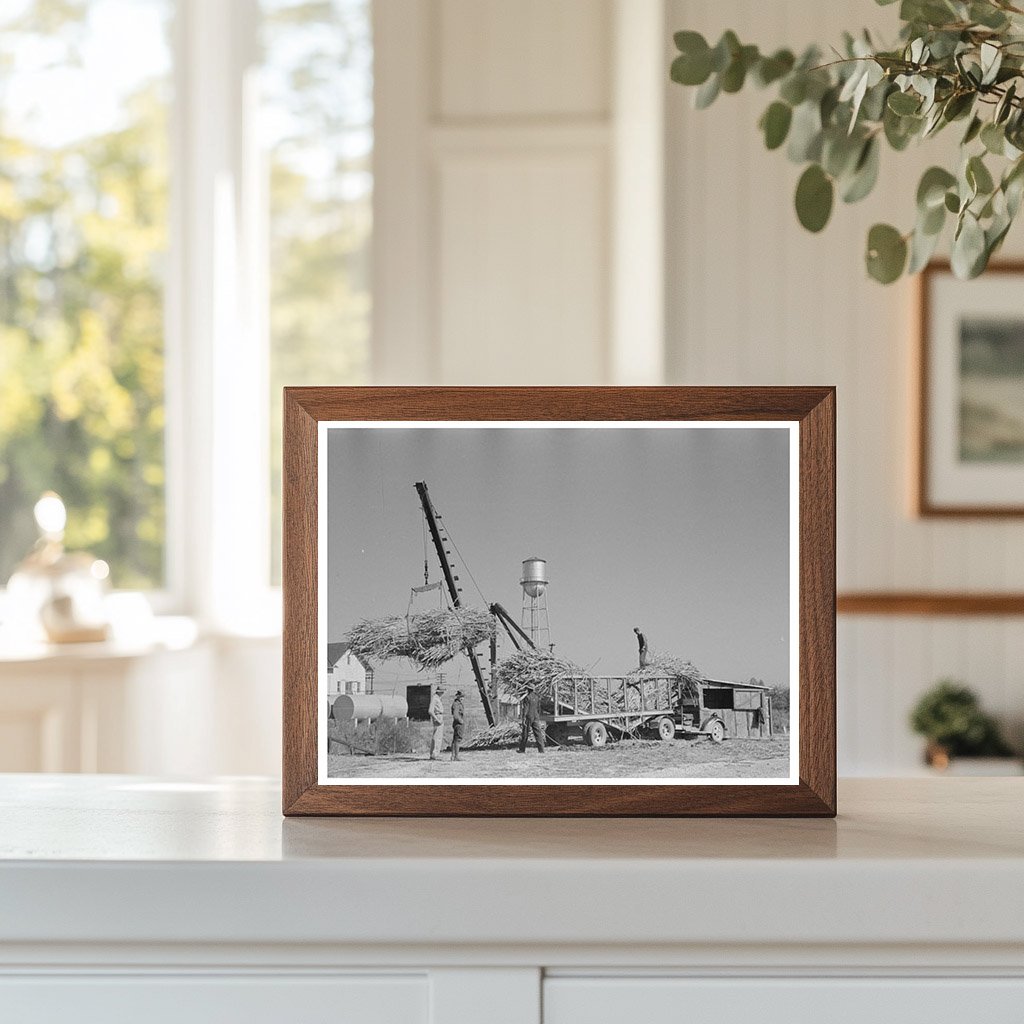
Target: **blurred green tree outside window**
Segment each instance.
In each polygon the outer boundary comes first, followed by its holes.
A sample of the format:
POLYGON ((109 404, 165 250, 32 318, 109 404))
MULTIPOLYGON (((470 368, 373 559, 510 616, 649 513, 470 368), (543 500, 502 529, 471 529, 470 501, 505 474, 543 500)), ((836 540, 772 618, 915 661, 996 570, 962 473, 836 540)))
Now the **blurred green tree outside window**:
POLYGON ((373 54, 370 0, 263 0, 262 128, 270 165, 269 198, 271 499, 271 569, 274 582, 279 582, 281 485, 281 388, 287 385, 365 383, 368 378, 371 300, 370 249, 372 222, 373 54))
POLYGON ((89 550, 108 561, 115 586, 154 588, 164 581, 164 359, 162 271, 167 246, 168 130, 171 85, 170 0, 6 0, 0 10, 0 586, 36 539, 31 507, 45 489, 58 490, 69 508, 67 546, 89 550))
MULTIPOLYGON (((164 276, 168 251, 174 0, 3 0, 0 10, 0 587, 36 538, 31 508, 44 489, 57 490, 68 505, 67 544, 106 559, 116 587, 150 589, 165 585, 165 428, 164 337, 164 276)), ((267 472, 271 496, 268 578, 278 582, 280 555, 281 388, 287 384, 363 384, 369 367, 373 54, 370 0, 258 0, 262 49, 260 125, 267 165, 269 294, 251 297, 268 305, 270 461, 267 472)), ((172 167, 187 166, 188 152, 178 155, 172 167)))

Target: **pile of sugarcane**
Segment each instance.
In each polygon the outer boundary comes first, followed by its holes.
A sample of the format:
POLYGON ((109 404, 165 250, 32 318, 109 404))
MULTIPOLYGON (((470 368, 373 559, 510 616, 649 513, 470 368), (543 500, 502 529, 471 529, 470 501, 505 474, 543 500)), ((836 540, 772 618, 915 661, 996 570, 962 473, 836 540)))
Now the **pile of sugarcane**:
POLYGON ((688 685, 689 673, 694 673, 693 678, 703 678, 691 664, 680 659, 663 659, 658 667, 652 664, 625 677, 626 685, 596 677, 580 666, 542 651, 520 651, 499 665, 497 679, 499 691, 507 697, 521 698, 530 684, 536 688, 544 711, 583 714, 615 714, 649 708, 670 707, 674 702, 675 685, 688 685), (559 707, 554 707, 556 693, 559 707))
POLYGON ((676 683, 684 694, 688 692, 696 697, 699 685, 705 681, 705 676, 692 662, 670 655, 652 652, 648 657, 646 666, 629 672, 629 678, 636 681, 668 679, 676 683))
POLYGON ((474 749, 498 747, 520 742, 522 727, 520 721, 512 720, 498 723, 476 734, 467 742, 463 744, 463 749, 474 749))
POLYGON ((355 624, 343 638, 353 653, 367 661, 376 662, 405 658, 422 669, 435 669, 454 658, 464 651, 491 639, 494 634, 494 621, 489 612, 468 608, 435 610, 408 616, 391 616, 363 620, 355 624))
POLYGON ((550 696, 555 682, 572 678, 590 681, 591 677, 581 666, 543 651, 533 650, 522 650, 506 659, 498 666, 497 683, 500 694, 513 699, 520 699, 530 685, 534 686, 542 697, 550 696))

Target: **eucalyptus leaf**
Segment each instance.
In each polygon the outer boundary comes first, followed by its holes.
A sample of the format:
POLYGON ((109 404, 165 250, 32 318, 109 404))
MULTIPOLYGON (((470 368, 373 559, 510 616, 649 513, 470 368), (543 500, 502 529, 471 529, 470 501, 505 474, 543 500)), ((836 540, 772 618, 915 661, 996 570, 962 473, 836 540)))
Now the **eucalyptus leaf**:
POLYGON ((986 195, 992 192, 994 188, 994 183, 991 175, 980 156, 973 156, 968 161, 966 171, 967 179, 974 189, 976 194, 986 195))
POLYGON ((945 224, 947 210, 945 202, 925 210, 919 210, 917 228, 922 233, 930 236, 940 234, 945 224))
POLYGON ((1008 20, 1005 14, 990 3, 984 2, 975 2, 970 4, 968 15, 971 21, 990 29, 999 30, 1006 27, 1008 20))
POLYGON ((987 40, 981 45, 979 53, 982 72, 981 85, 986 86, 994 83, 1002 63, 1002 49, 987 40))
POLYGON ((795 64, 795 58, 792 52, 782 48, 770 56, 762 57, 753 70, 753 78, 760 86, 765 87, 782 78, 790 72, 795 64))
POLYGON ((995 123, 1000 124, 1007 120, 1013 109, 1013 104, 1016 94, 1016 83, 1012 82, 1008 86, 997 104, 993 119, 995 123))
POLYGON ((957 233, 954 238, 951 255, 951 266, 954 273, 958 278, 966 280, 977 275, 976 267, 984 260, 986 252, 985 234, 979 222, 968 210, 963 215, 957 233))
POLYGON ((832 181, 818 164, 810 164, 799 179, 795 195, 795 205, 798 218, 804 228, 812 232, 818 232, 824 228, 830 217, 833 203, 834 191, 832 181))
POLYGON ((857 138, 844 133, 836 126, 822 133, 822 148, 820 162, 827 174, 834 178, 840 178, 853 170, 864 148, 865 140, 863 133, 857 138))
POLYGON ((945 103, 943 107, 943 118, 947 123, 961 118, 970 113, 974 105, 976 97, 973 93, 961 93, 952 95, 945 103))
POLYGON ((983 123, 976 115, 970 122, 961 142, 961 146, 966 146, 979 136, 983 123))
POLYGON ((762 116, 760 124, 764 133, 766 149, 773 150, 779 148, 785 140, 791 124, 793 111, 789 105, 779 101, 774 101, 766 110, 762 116))
POLYGON ((819 159, 822 147, 822 126, 818 104, 812 101, 806 101, 794 110, 788 138, 787 153, 790 160, 796 163, 819 159))
POLYGON ((733 30, 726 30, 721 37, 711 53, 711 71, 721 74, 732 64, 735 55, 741 50, 741 43, 733 30))
POLYGON ((923 118, 917 117, 900 117, 887 108, 883 116, 883 127, 886 140, 895 151, 902 151, 920 130, 923 124, 923 118))
POLYGON ((780 88, 779 95, 782 100, 795 107, 804 102, 807 97, 807 74, 801 71, 796 71, 787 76, 783 81, 780 88))
POLYGON ((866 197, 874 187, 877 181, 880 165, 879 152, 880 148, 877 137, 871 137, 864 144, 860 157, 851 177, 844 187, 842 193, 842 200, 847 203, 855 203, 866 197))
POLYGON ((919 182, 916 199, 919 210, 926 212, 934 207, 943 205, 947 190, 958 182, 956 177, 944 168, 933 166, 926 170, 919 182))
POLYGON ((980 134, 980 140, 988 152, 994 155, 1003 155, 1005 144, 1005 133, 1002 127, 996 123, 988 122, 982 128, 980 134))
POLYGON ((870 277, 883 284, 888 284, 898 279, 903 272, 907 259, 907 242, 897 229, 888 224, 876 224, 869 231, 867 241, 866 266, 870 277))
POLYGON ((686 54, 676 57, 672 62, 670 70, 670 76, 673 81, 685 85, 700 85, 706 81, 711 73, 710 53, 705 49, 704 53, 697 56, 686 54))
POLYGON ((875 84, 870 86, 863 100, 859 114, 859 120, 863 123, 867 121, 876 122, 881 120, 885 111, 887 98, 893 90, 893 84, 883 77, 875 84))
POLYGON ((919 227, 912 233, 907 272, 913 274, 920 272, 930 261, 936 249, 942 232, 927 233, 919 227))
POLYGON ((694 106, 698 109, 705 109, 711 105, 720 93, 721 88, 720 81, 720 77, 717 73, 713 73, 705 83, 698 88, 694 98, 694 106))
POLYGON ((920 109, 920 98, 910 93, 896 91, 888 96, 888 107, 895 114, 902 116, 915 114, 920 109))
POLYGON ((737 92, 743 87, 747 73, 759 58, 757 47, 743 46, 734 56, 732 62, 721 74, 721 87, 723 92, 730 93, 737 92))

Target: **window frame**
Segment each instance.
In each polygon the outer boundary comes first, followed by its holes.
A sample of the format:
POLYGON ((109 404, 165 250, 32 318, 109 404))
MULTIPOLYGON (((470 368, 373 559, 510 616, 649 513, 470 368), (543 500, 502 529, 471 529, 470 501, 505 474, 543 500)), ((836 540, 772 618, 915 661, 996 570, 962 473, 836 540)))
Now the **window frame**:
POLYGON ((242 635, 271 635, 281 630, 280 591, 270 583, 269 431, 268 374, 267 166, 259 141, 260 8, 257 0, 177 0, 174 15, 174 96, 172 112, 169 268, 165 302, 167 512, 166 589, 149 595, 155 611, 190 614, 208 631, 242 635))

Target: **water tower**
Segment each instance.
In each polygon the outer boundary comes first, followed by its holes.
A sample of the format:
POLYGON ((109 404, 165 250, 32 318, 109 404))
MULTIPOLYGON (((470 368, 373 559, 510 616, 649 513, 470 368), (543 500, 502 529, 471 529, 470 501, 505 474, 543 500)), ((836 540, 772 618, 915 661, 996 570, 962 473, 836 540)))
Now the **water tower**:
POLYGON ((546 559, 532 557, 523 561, 521 583, 523 594, 521 624, 523 629, 539 649, 550 649, 550 630, 547 603, 547 592, 548 584, 546 559))

